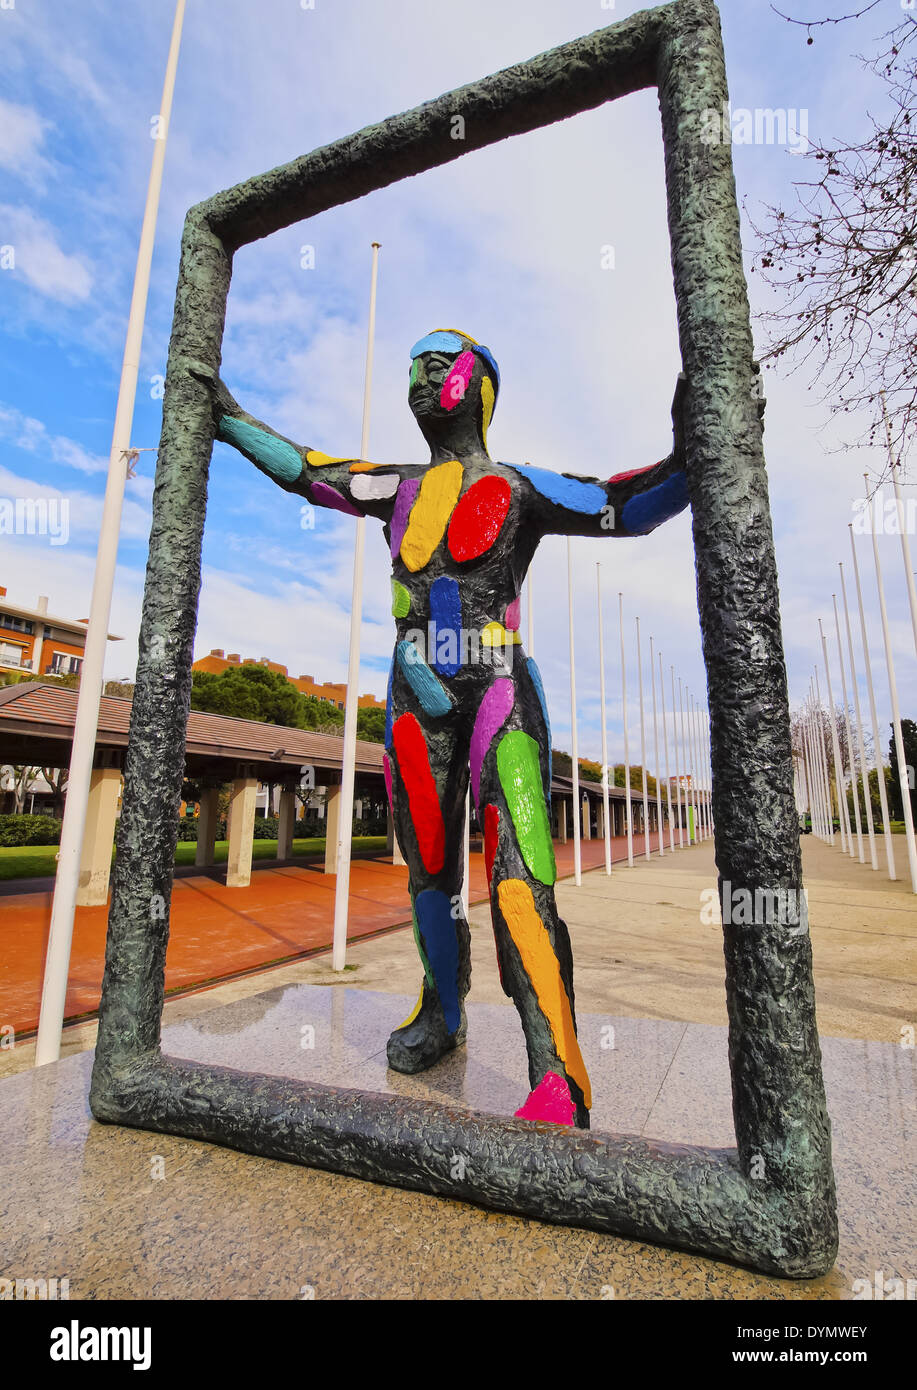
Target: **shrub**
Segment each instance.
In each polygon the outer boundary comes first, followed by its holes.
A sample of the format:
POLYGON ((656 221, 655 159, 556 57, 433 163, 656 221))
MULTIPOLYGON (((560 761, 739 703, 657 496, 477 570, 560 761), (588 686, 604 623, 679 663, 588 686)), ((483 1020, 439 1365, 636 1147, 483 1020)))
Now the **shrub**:
POLYGON ((0 846, 45 845, 60 844, 61 821, 49 816, 20 814, 21 815, 0 815, 0 846))

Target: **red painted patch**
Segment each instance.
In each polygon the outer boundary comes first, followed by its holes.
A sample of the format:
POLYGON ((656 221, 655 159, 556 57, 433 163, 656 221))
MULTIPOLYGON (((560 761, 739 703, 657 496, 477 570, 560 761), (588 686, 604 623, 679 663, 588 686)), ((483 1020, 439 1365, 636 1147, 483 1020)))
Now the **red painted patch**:
POLYGON ((450 552, 456 561, 465 561, 475 559, 491 547, 499 534, 510 505, 511 489, 505 479, 497 477, 485 477, 474 483, 456 505, 449 525, 448 544, 450 552))
POLYGON ((530 1094, 525 1104, 515 1112, 515 1117, 530 1120, 565 1125, 572 1125, 575 1117, 575 1106, 566 1081, 556 1073, 548 1072, 539 1084, 530 1094))
POLYGON ((491 803, 485 806, 484 819, 484 845, 485 863, 488 885, 491 886, 493 867, 498 843, 499 809, 491 803))
POLYGON ((658 467, 660 463, 657 463, 628 471, 615 475, 607 480, 607 485, 620 483, 647 473, 658 467))
POLYGON ((400 775, 407 792, 410 813, 423 863, 428 873, 437 874, 443 868, 445 847, 445 828, 436 785, 430 767, 428 751, 422 730, 415 716, 407 711, 396 720, 393 727, 393 744, 400 775))

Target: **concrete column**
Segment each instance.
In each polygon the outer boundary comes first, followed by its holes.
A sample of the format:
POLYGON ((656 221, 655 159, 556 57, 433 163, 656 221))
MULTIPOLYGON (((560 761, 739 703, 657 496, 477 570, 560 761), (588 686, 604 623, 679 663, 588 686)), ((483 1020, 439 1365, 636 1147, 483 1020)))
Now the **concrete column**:
POLYGON ((280 793, 277 859, 289 859, 292 855, 294 831, 296 815, 296 796, 294 790, 282 789, 280 793))
POLYGON ((584 840, 591 840, 591 813, 590 800, 588 795, 583 795, 582 802, 582 836, 584 840))
POLYGON ((561 843, 567 844, 567 808, 565 799, 561 799, 559 807, 559 836, 561 843))
POLYGON ((325 806, 325 823, 326 839, 324 873, 329 874, 336 874, 336 863, 337 841, 339 830, 339 819, 341 795, 341 785, 327 787, 325 806))
POLYGON ((604 800, 597 801, 597 811, 596 815, 597 823, 597 830, 596 834, 598 839, 604 839, 605 828, 604 825, 604 800))
POLYGON ((92 769, 85 830, 82 844, 76 904, 80 906, 103 905, 107 902, 111 867, 111 857, 117 818, 117 810, 121 789, 121 771, 116 768, 98 768, 92 769))
POLYGON ((233 887, 246 887, 250 884, 252 856, 253 832, 258 781, 254 778, 238 778, 231 783, 227 831, 229 846, 226 884, 233 887))
POLYGON ((215 846, 219 814, 219 787, 213 787, 203 790, 200 802, 198 822, 198 835, 196 847, 195 862, 196 866, 206 866, 213 865, 215 861, 215 846))
POLYGON ((404 865, 406 862, 401 852, 394 829, 394 821, 390 807, 387 813, 387 849, 391 853, 393 865, 404 865))

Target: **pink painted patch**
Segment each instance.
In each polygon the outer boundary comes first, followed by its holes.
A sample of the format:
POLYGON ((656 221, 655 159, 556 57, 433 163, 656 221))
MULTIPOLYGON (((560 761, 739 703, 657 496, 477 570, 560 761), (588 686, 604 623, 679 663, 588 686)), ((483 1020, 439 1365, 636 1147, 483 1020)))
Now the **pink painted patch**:
POLYGON ((387 754, 383 752, 383 767, 385 783, 390 808, 393 808, 392 774, 390 761, 387 754))
POLYGON ((521 611, 521 596, 517 596, 506 608, 503 625, 507 631, 518 631, 520 625, 521 611))
POLYGON ((470 743, 469 762, 471 783, 475 806, 479 809, 480 780, 484 760, 494 737, 511 713, 515 697, 515 685, 511 678, 498 678, 486 692, 479 707, 470 743))
POLYGON ((463 398, 473 372, 475 359, 472 351, 465 351, 457 358, 443 383, 440 400, 441 407, 447 410, 455 408, 463 398))
POLYGON ((515 1117, 529 1120, 555 1124, 572 1125, 575 1117, 575 1107, 566 1081, 556 1073, 548 1072, 539 1084, 530 1094, 524 1106, 515 1112, 515 1117))

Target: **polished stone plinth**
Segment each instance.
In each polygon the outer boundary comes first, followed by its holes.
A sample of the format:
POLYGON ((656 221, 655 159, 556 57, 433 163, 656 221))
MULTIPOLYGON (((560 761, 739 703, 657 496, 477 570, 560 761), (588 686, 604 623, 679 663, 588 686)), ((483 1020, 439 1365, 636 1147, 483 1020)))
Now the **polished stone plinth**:
MULTIPOLYGON (((525 1298, 667 1298, 851 1298, 856 1279, 913 1278, 917 1267, 917 1200, 909 1164, 917 1131, 915 1052, 892 1044, 823 1039, 825 1077, 834 1133, 841 1239, 837 1268, 821 1279, 796 1283, 757 1275, 718 1262, 586 1231, 553 1227, 455 1202, 266 1160, 179 1138, 95 1124, 87 1110, 90 1052, 1 1081, 0 1275, 10 1278, 70 1278, 70 1298, 300 1298, 525 1298)), ((507 1115, 520 1105, 528 1089, 521 1029, 511 1006, 471 1005, 468 1044, 424 1076, 409 1078, 387 1071, 384 1042, 413 1006, 412 998, 349 988, 298 985, 278 988, 206 1012, 163 1031, 163 1048, 169 1055, 354 1087, 416 1095, 507 1115)), ((733 1143, 725 1029, 705 1025, 583 1014, 579 1036, 596 1095, 594 1127, 712 1146, 733 1143)))

